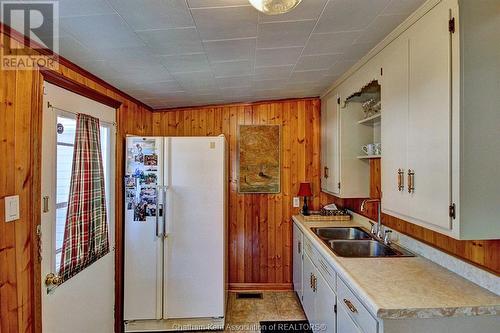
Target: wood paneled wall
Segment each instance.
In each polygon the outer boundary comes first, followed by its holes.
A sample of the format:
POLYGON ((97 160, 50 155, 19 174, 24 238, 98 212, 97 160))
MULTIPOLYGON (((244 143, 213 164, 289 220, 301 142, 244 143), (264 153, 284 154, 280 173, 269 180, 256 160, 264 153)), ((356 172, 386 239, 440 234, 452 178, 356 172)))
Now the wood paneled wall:
MULTIPOLYGON (((169 136, 206 136, 224 134, 229 144, 230 159, 229 174, 229 275, 230 287, 234 289, 290 289, 292 281, 291 253, 292 233, 291 216, 300 210, 292 207, 292 197, 296 195, 300 182, 308 181, 312 183, 313 193, 320 194, 320 99, 301 99, 282 101, 171 110, 153 113, 153 134, 169 136), (238 128, 239 124, 278 124, 282 126, 281 149, 281 194, 239 194, 237 188, 237 160, 238 128)), ((316 208, 320 202, 317 195, 311 204, 316 208)))
MULTIPOLYGON (((40 161, 37 152, 40 146, 41 120, 41 87, 43 80, 39 71, 11 71, 0 70, 0 157, 0 231, 0 333, 40 332, 40 295, 34 285, 39 283, 40 275, 37 264, 38 258, 35 230, 40 213, 39 173, 40 161), (20 195, 20 219, 10 223, 4 222, 4 198, 11 195, 20 195)), ((72 68, 61 65, 58 71, 63 75, 123 103, 117 113, 117 179, 122 179, 122 157, 125 133, 143 135, 152 133, 152 113, 142 106, 126 98, 109 87, 72 68)), ((121 214, 116 214, 117 247, 121 246, 121 214)), ((122 212, 122 203, 121 196, 117 196, 116 203, 117 211, 122 212)), ((117 193, 121 193, 122 181, 116 181, 117 193)), ((121 257, 117 256, 116 261, 121 263, 121 257)), ((4 41, 2 33, 0 39, 4 41)))
MULTIPOLYGON (((386 214, 382 214, 382 222, 391 228, 421 241, 427 244, 493 273, 500 275, 500 240, 474 240, 460 241, 386 214)), ((377 217, 376 204, 367 204, 368 208, 366 212, 360 212, 360 206, 362 199, 341 199, 323 192, 321 194, 321 203, 322 205, 334 202, 340 205, 370 218, 376 221, 377 217)), ((371 193, 373 197, 380 197, 381 180, 380 175, 380 160, 371 160, 371 193)))

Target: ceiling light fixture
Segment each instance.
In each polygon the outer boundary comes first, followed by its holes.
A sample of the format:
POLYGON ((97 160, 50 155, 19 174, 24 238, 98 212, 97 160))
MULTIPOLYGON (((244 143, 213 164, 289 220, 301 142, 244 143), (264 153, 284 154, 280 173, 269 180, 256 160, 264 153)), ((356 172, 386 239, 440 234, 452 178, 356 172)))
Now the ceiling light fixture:
POLYGON ((270 15, 274 15, 283 14, 288 12, 294 9, 302 0, 249 0, 252 6, 256 8, 259 11, 265 14, 270 15))

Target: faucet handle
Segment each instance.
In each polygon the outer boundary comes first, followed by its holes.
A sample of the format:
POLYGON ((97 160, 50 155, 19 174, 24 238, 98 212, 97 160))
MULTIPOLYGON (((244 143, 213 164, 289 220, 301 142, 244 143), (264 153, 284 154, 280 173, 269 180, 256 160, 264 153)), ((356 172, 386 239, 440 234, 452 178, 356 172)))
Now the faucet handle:
POLYGON ((376 224, 372 224, 371 227, 370 231, 373 235, 377 235, 378 231, 378 225, 376 224))
POLYGON ((385 230, 384 241, 385 244, 387 245, 391 244, 392 240, 391 239, 392 230, 385 230))

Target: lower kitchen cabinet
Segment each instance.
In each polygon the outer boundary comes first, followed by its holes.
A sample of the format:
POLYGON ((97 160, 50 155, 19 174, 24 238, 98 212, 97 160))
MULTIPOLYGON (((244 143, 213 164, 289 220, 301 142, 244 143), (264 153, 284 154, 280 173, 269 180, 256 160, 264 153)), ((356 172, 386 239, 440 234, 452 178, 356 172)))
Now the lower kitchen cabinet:
POLYGON ((313 324, 313 332, 327 332, 334 333, 336 330, 336 295, 323 277, 321 273, 317 272, 315 275, 315 318, 313 324))
POLYGON ((315 293, 313 288, 315 268, 313 264, 311 259, 307 253, 304 253, 303 260, 303 278, 304 284, 302 301, 302 305, 305 313, 310 323, 314 323, 313 322, 315 315, 315 293))
POLYGON ((363 333, 362 331, 351 318, 347 312, 348 311, 343 305, 339 305, 337 311, 337 331, 340 333, 363 333))
POLYGON ((302 299, 303 293, 303 262, 302 258, 303 254, 303 234, 294 223, 293 228, 293 287, 296 292, 299 299, 302 299))

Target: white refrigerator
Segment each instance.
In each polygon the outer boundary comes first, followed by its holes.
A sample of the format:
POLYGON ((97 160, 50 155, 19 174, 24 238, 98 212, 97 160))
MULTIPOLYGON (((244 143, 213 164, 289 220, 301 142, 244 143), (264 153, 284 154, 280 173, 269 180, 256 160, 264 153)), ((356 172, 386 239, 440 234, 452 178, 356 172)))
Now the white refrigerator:
POLYGON ((227 152, 225 136, 211 137, 136 137, 128 136, 126 142, 125 160, 124 293, 124 324, 126 332, 210 329, 223 328, 227 293, 227 254, 227 152))

